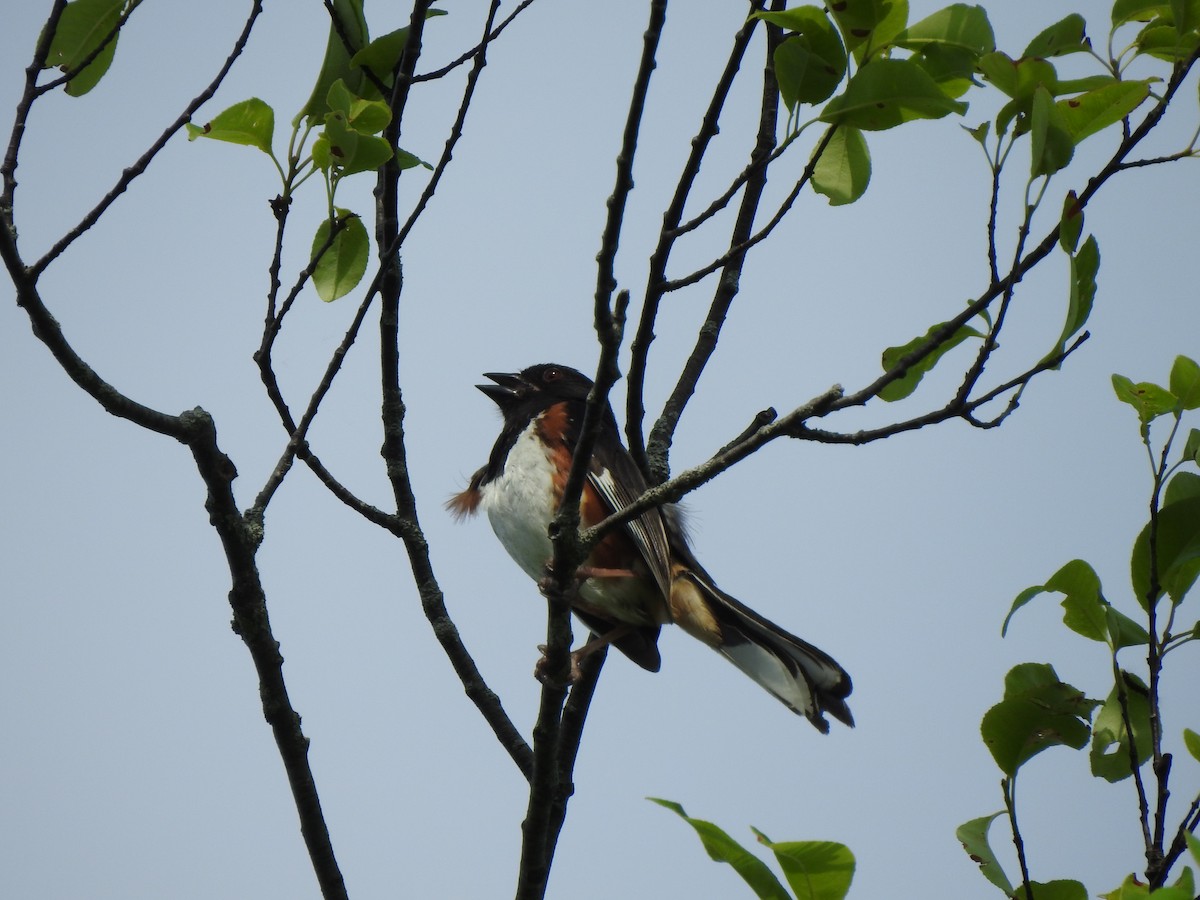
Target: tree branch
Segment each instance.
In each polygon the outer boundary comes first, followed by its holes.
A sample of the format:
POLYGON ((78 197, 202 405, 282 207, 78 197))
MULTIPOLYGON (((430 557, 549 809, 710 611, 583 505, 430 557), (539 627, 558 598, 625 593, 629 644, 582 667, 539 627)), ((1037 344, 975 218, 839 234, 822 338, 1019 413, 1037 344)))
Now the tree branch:
POLYGON ((115 185, 83 219, 48 250, 29 270, 37 277, 80 236, 88 231, 136 178, 142 174, 167 143, 190 119, 192 115, 213 96, 244 49, 256 21, 262 10, 262 0, 253 0, 248 18, 228 57, 210 84, 188 104, 177 119, 168 126, 141 157, 125 169, 115 185))
MULTIPOLYGON (((748 249, 736 250, 751 236, 759 204, 767 179, 766 169, 760 165, 747 180, 730 241, 731 253, 724 267, 705 321, 699 330, 695 344, 676 384, 651 432, 647 447, 647 461, 651 483, 664 482, 670 473, 669 454, 676 426, 716 346, 724 320, 739 290, 740 276, 748 249)), ((761 104, 757 140, 751 155, 751 165, 770 156, 776 145, 775 133, 778 117, 779 92, 773 69, 772 53, 781 39, 781 30, 776 26, 767 25, 768 35, 762 81, 761 104)), ((772 8, 782 8, 782 0, 772 0, 772 8)))

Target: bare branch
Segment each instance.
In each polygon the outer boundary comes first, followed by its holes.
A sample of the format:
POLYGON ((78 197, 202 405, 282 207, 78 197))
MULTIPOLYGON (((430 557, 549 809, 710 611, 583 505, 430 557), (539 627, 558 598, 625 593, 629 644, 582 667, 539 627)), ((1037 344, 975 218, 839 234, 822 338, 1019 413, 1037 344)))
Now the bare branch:
POLYGON ((205 89, 188 103, 184 110, 162 133, 142 156, 123 171, 117 182, 95 207, 72 229, 57 242, 30 268, 35 278, 71 245, 80 236, 88 231, 135 179, 143 173, 171 138, 190 121, 191 116, 214 95, 245 47, 255 23, 262 10, 262 0, 253 0, 249 16, 229 55, 214 78, 205 89))
POLYGON ((3 192, 0 196, 0 220, 12 229, 12 212, 16 183, 15 175, 21 145, 29 115, 34 102, 40 95, 37 88, 37 80, 45 65, 58 23, 67 5, 67 0, 54 0, 50 13, 36 43, 32 59, 25 71, 25 86, 16 108, 14 122, 4 160, 0 168, 0 177, 3 181, 3 192))
MULTIPOLYGON (((705 321, 700 327, 694 347, 672 392, 651 431, 646 454, 651 483, 667 479, 670 469, 668 457, 676 426, 716 346, 724 320, 739 290, 740 277, 747 250, 737 250, 751 235, 767 176, 765 168, 759 166, 747 181, 730 240, 731 253, 725 264, 705 321)), ((768 158, 776 146, 775 134, 778 117, 779 92, 773 69, 772 53, 781 39, 781 30, 775 26, 767 26, 767 42, 762 80, 761 105, 757 138, 751 154, 751 163, 768 158)), ((774 7, 782 5, 773 0, 774 7)))
POLYGON ((474 47, 462 54, 457 58, 443 67, 413 77, 413 83, 435 80, 440 79, 467 61, 475 58, 486 51, 487 46, 496 40, 501 33, 527 8, 532 4, 535 0, 521 0, 512 12, 493 29, 487 32, 484 38, 474 47))
MULTIPOLYGON (((666 278, 665 273, 670 256, 680 232, 678 227, 689 196, 711 142, 718 133, 720 116, 741 66, 758 19, 748 18, 734 38, 732 49, 696 135, 691 142, 691 151, 681 173, 673 196, 663 217, 663 224, 656 247, 650 258, 648 278, 638 326, 631 345, 631 362, 627 382, 626 425, 627 442, 631 453, 643 472, 650 474, 643 435, 644 405, 644 388, 650 346, 655 337, 654 328, 666 278)), ((756 2, 753 8, 761 8, 761 2, 756 2)))

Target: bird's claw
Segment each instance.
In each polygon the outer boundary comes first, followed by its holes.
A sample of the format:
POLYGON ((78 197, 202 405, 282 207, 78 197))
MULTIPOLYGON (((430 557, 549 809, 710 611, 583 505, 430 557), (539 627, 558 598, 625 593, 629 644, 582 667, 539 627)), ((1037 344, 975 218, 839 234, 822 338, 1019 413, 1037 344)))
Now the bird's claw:
POLYGON ((547 655, 548 645, 542 644, 537 646, 541 655, 535 665, 534 676, 540 683, 562 688, 575 684, 582 677, 578 659, 574 652, 569 655, 570 664, 566 684, 558 682, 551 676, 547 655))

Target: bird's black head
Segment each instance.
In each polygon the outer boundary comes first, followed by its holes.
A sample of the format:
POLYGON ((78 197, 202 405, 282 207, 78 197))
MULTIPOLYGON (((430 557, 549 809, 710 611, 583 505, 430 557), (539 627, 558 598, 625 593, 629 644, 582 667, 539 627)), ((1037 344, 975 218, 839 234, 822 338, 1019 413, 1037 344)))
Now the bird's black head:
POLYGON ((576 370, 564 365, 547 363, 531 366, 518 373, 485 373, 485 377, 495 383, 476 386, 494 401, 506 415, 527 412, 530 417, 559 401, 586 401, 593 384, 591 380, 576 370))

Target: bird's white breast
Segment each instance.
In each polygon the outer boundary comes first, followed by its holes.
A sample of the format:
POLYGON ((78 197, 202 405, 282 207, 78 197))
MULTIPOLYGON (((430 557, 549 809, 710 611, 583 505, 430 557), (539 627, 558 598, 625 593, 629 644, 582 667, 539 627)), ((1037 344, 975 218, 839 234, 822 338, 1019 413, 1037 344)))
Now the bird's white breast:
POLYGON ((496 478, 481 486, 481 501, 496 535, 509 554, 531 578, 538 580, 544 577, 546 565, 552 558, 553 550, 547 531, 555 510, 553 482, 556 472, 554 464, 537 433, 537 423, 535 419, 519 436, 508 454, 503 472, 496 478))

